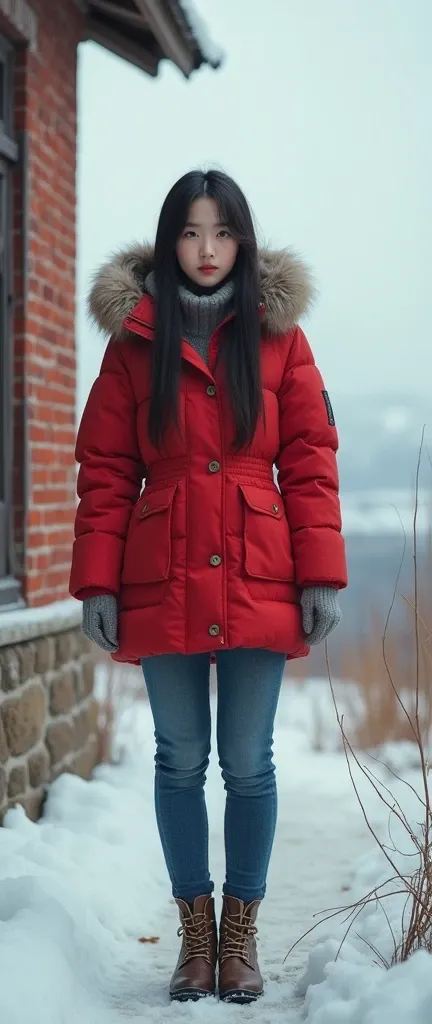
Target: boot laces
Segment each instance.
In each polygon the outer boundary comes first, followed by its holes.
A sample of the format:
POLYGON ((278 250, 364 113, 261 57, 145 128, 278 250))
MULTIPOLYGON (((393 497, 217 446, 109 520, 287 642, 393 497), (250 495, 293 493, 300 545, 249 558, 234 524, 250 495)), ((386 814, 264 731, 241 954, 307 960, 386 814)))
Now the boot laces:
POLYGON ((224 921, 224 926, 222 948, 220 958, 221 962, 232 957, 241 957, 250 967, 254 966, 250 963, 249 952, 249 938, 257 935, 257 926, 253 924, 251 917, 244 916, 241 920, 236 920, 227 916, 224 921))
POLYGON ((197 913, 189 918, 185 918, 182 923, 177 932, 178 936, 183 938, 185 943, 185 953, 183 962, 195 957, 203 957, 208 963, 212 963, 210 948, 210 940, 211 936, 209 923, 204 913, 197 913))

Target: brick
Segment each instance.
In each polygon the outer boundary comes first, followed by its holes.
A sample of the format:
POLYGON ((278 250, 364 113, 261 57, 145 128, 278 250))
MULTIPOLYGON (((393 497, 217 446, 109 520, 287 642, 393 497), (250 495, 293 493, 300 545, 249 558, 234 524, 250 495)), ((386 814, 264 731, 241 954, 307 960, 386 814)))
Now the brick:
POLYGON ((14 756, 18 756, 28 751, 41 739, 44 725, 46 707, 45 694, 43 688, 39 683, 34 683, 19 696, 5 701, 0 710, 9 751, 14 756))
POLYGON ((50 695, 50 710, 52 715, 66 714, 75 706, 76 702, 75 677, 75 673, 73 669, 67 669, 52 681, 50 695))
POLYGON ((60 633, 56 638, 56 666, 61 667, 68 662, 72 660, 77 656, 79 652, 77 631, 67 631, 69 632, 60 633))
POLYGON ((51 759, 52 765, 55 766, 64 759, 67 755, 75 750, 75 730, 73 725, 68 721, 53 724, 48 727, 46 735, 46 743, 51 759))
POLYGON ((51 767, 50 774, 50 783, 52 783, 61 775, 70 771, 70 761, 67 763, 63 763, 62 761, 56 765, 51 767))
POLYGON ((6 737, 2 720, 0 719, 0 764, 4 763, 8 760, 9 756, 9 752, 7 744, 6 737))
POLYGON ((82 631, 80 637, 81 648, 83 652, 91 655, 93 662, 94 660, 95 648, 94 644, 82 631))
POLYGON ((64 566, 56 571, 46 571, 45 580, 48 595, 50 591, 55 589, 57 593, 62 592, 65 598, 68 596, 68 587, 65 581, 70 569, 70 557, 67 562, 65 561, 64 566))
POLYGON ((87 742, 90 736, 96 733, 99 710, 98 704, 95 700, 91 700, 87 706, 82 709, 76 714, 74 719, 75 737, 75 743, 76 749, 83 747, 87 742))
MULTIPOLYGON (((55 506, 68 503, 70 499, 70 494, 69 490, 61 487, 34 487, 33 491, 33 495, 36 505, 55 505, 55 506)), ((44 428, 49 435, 51 432, 50 428, 44 428)))
POLYGON ((55 665, 56 650, 54 637, 44 637, 37 640, 35 645, 36 647, 35 668, 36 674, 40 674, 42 675, 54 669, 55 665))
POLYGON ((63 509, 53 509, 51 508, 43 509, 42 514, 42 522, 47 526, 57 526, 60 524, 69 524, 73 525, 76 510, 76 506, 71 504, 70 507, 63 509))
POLYGON ((28 554, 27 559, 27 565, 30 570, 36 569, 37 570, 47 570, 51 562, 51 557, 49 551, 44 553, 34 554, 28 554))
POLYGON ((1 687, 3 691, 7 692, 16 689, 20 684, 21 680, 20 663, 16 649, 7 647, 0 650, 0 671, 1 687))
POLYGON ((71 764, 69 771, 82 777, 82 778, 89 779, 97 763, 97 757, 98 745, 95 737, 91 737, 86 746, 74 759, 71 764))
POLYGON ((28 525, 32 527, 35 526, 40 526, 42 522, 42 514, 40 510, 36 509, 31 509, 28 515, 28 525))
POLYGON ((7 791, 7 784, 6 773, 3 767, 0 765, 0 809, 5 802, 7 791))
POLYGON ((45 746, 42 746, 30 754, 28 758, 28 764, 29 780, 31 788, 36 788, 48 782, 50 775, 50 759, 48 751, 45 746))
POLYGON ((20 663, 21 682, 24 683, 29 679, 33 677, 35 673, 35 662, 36 650, 34 642, 29 642, 21 645, 17 648, 18 656, 20 663))
POLYGON ((18 802, 24 809, 28 818, 33 821, 36 821, 40 818, 46 795, 43 789, 40 791, 35 791, 25 797, 19 799, 18 801, 10 800, 9 803, 9 807, 14 806, 16 802, 18 802))
POLYGON ((27 577, 27 586, 28 602, 31 607, 40 607, 44 606, 48 603, 55 601, 65 600, 69 596, 67 588, 63 587, 41 589, 34 594, 27 577))
POLYGON ((81 661, 77 669, 75 678, 76 692, 77 699, 79 702, 92 694, 94 685, 94 676, 95 668, 93 658, 90 656, 86 655, 81 661))
POLYGON ((35 646, 33 642, 28 642, 15 647, 0 649, 0 677, 3 690, 8 691, 16 689, 20 684, 25 682, 35 674, 35 646))
POLYGON ((27 766, 24 762, 24 764, 12 767, 9 773, 8 784, 8 798, 14 798, 25 793, 28 785, 28 773, 27 766))

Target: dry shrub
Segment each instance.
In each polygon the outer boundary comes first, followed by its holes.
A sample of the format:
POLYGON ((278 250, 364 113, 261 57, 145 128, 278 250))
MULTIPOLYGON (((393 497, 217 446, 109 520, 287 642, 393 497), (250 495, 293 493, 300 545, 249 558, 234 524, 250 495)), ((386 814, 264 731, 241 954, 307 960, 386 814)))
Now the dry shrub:
POLYGON ((395 651, 389 643, 389 627, 398 581, 381 640, 381 664, 366 650, 365 663, 369 668, 363 688, 366 692, 368 715, 359 734, 365 745, 377 745, 370 742, 373 737, 381 742, 385 733, 387 739, 407 738, 415 744, 420 762, 420 792, 390 769, 392 775, 413 792, 421 808, 421 819, 416 833, 400 803, 389 788, 368 766, 362 764, 345 730, 344 716, 339 713, 326 645, 326 658, 330 688, 350 778, 367 827, 387 861, 391 873, 386 882, 376 887, 360 899, 347 906, 333 908, 318 915, 320 919, 289 950, 287 957, 303 938, 325 921, 342 915, 349 923, 341 941, 337 956, 361 912, 371 904, 381 908, 386 918, 392 936, 393 952, 390 962, 362 937, 375 956, 375 963, 386 968, 407 960, 418 948, 432 953, 432 809, 429 788, 429 770, 430 716, 432 681, 432 617, 426 620, 422 601, 424 594, 419 578, 417 525, 419 498, 419 477, 423 448, 423 437, 417 467, 413 535, 413 559, 414 563, 413 602, 407 602, 412 613, 411 626, 403 647, 395 651), (389 843, 381 839, 373 828, 354 775, 354 764, 389 812, 389 843), (402 871, 396 859, 402 854, 392 839, 392 823, 396 818, 402 826, 414 855, 415 865, 411 871, 402 871), (385 900, 397 894, 405 896, 399 942, 393 931, 385 907, 385 900), (381 688, 388 691, 379 704, 379 714, 389 714, 389 720, 381 720, 381 735, 374 732, 373 714, 376 710, 371 694, 377 693, 376 683, 371 683, 381 665, 381 688), (404 700, 396 685, 393 672, 405 667, 408 654, 410 667, 409 676, 404 678, 404 700))
MULTIPOLYGON (((393 873, 387 881, 348 907, 337 908, 329 913, 325 919, 348 911, 346 919, 350 922, 342 941, 338 953, 361 911, 371 903, 379 904, 385 913, 384 902, 389 896, 406 894, 401 924, 401 937, 398 943, 392 930, 387 914, 385 914, 393 938, 393 955, 389 964, 376 948, 370 947, 377 958, 376 962, 387 968, 406 959, 417 949, 425 949, 432 953, 432 813, 429 789, 429 762, 427 752, 429 732, 425 735, 422 730, 418 684, 415 691, 413 714, 408 711, 395 688, 387 662, 388 680, 407 723, 411 738, 418 750, 421 772, 421 793, 417 792, 411 784, 393 772, 394 776, 412 790, 421 806, 423 820, 419 825, 419 834, 415 833, 400 803, 388 787, 366 766, 361 763, 345 731, 343 720, 338 711, 327 652, 329 681, 351 781, 367 827, 386 859, 393 873), (371 785, 374 791, 390 813, 389 831, 390 845, 380 838, 372 826, 353 774, 352 761, 371 785), (401 823, 417 855, 417 867, 408 873, 402 872, 397 863, 396 854, 402 855, 392 840, 391 822, 395 817, 401 823)), ((386 658, 385 641, 383 637, 384 658, 386 658)))
POLYGON ((411 718, 415 712, 417 701, 422 736, 429 736, 432 717, 432 674, 431 670, 432 590, 430 594, 424 593, 417 601, 417 611, 414 610, 415 597, 405 602, 404 621, 397 629, 379 626, 379 615, 373 615, 370 631, 356 647, 352 646, 342 652, 338 668, 338 678, 350 680, 356 687, 356 699, 359 693, 361 700, 350 700, 350 690, 347 686, 346 700, 350 708, 350 735, 355 746, 360 749, 374 749, 388 742, 413 741, 411 725, 401 706, 400 697, 411 718), (419 650, 417 660, 416 643, 416 619, 417 623, 419 650), (394 688, 389 683, 389 673, 394 683, 394 688))
POLYGON ((385 624, 376 608, 371 612, 369 633, 355 644, 351 644, 342 651, 338 666, 339 677, 354 682, 361 692, 361 714, 355 711, 353 717, 352 739, 356 747, 363 749, 375 748, 386 742, 413 741, 410 719, 417 711, 422 736, 430 739, 432 716, 432 540, 430 534, 419 552, 417 529, 419 494, 419 475, 423 440, 417 469, 412 546, 413 570, 412 593, 408 596, 399 594, 399 581, 404 560, 407 556, 407 539, 403 533, 403 549, 392 600, 385 624), (397 601, 403 601, 404 606, 397 625, 392 625, 392 614, 397 601))

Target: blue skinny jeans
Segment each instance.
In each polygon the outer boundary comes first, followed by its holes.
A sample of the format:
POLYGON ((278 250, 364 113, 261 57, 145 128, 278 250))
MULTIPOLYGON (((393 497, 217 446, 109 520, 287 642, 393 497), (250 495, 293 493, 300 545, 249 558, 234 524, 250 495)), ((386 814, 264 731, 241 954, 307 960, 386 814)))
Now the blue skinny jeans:
MULTIPOLYGON (((275 769, 272 759, 273 727, 285 664, 285 656, 268 650, 238 648, 217 653, 218 704, 217 709, 217 740, 219 763, 226 790, 225 828, 226 875, 223 892, 246 902, 263 898, 277 820, 277 797, 275 769)), ((155 726, 156 749, 155 762, 155 805, 158 828, 174 897, 190 902, 200 895, 211 893, 215 889, 209 873, 208 822, 204 789, 211 745, 210 654, 154 656, 141 660, 155 726)))

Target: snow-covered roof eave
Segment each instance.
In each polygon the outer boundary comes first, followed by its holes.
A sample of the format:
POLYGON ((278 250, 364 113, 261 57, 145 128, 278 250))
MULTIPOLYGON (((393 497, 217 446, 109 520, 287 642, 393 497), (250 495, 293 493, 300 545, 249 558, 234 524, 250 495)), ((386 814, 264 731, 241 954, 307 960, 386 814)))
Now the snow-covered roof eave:
POLYGON ((127 4, 122 0, 86 0, 84 9, 85 17, 84 38, 95 42, 155 77, 158 73, 159 65, 162 60, 171 60, 187 78, 205 63, 215 69, 219 67, 223 58, 222 50, 212 41, 202 18, 197 14, 192 0, 165 0, 163 5, 157 0, 128 0, 127 4))
POLYGON ((202 58, 202 63, 207 63, 214 69, 218 69, 221 65, 225 57, 225 53, 219 45, 214 42, 207 29, 205 22, 196 10, 194 0, 177 0, 177 4, 181 9, 202 58))

